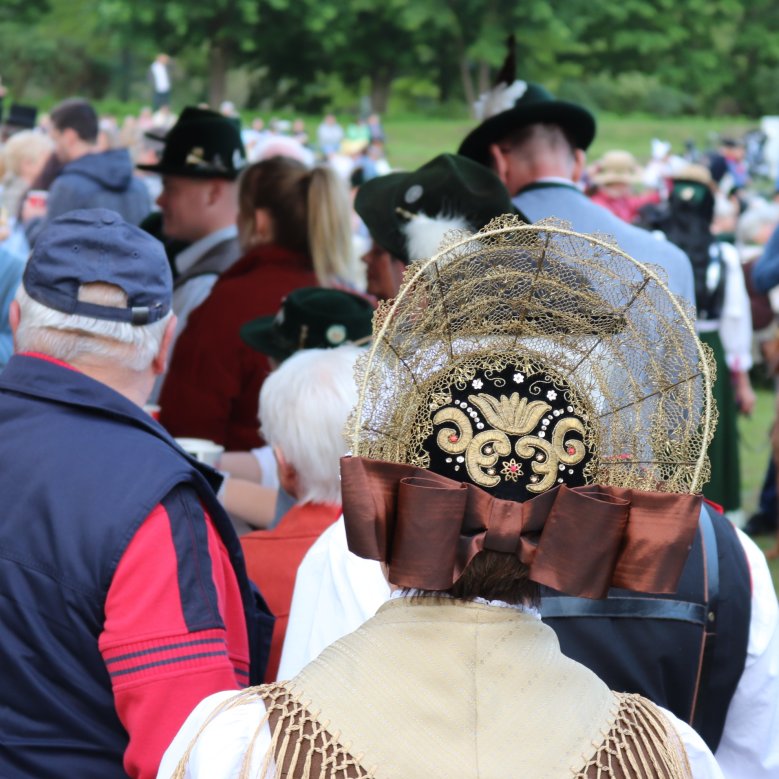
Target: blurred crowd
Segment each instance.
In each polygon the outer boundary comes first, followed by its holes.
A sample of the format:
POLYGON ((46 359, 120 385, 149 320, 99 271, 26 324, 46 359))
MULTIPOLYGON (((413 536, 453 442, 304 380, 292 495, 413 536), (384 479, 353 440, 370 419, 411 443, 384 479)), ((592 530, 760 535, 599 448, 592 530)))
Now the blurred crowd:
MULTIPOLYGON (((133 117, 100 116, 87 100, 68 98, 44 115, 27 106, 10 106, 0 145, 0 366, 0 424, 9 442, 0 459, 12 522, 0 534, 9 561, 0 580, 10 604, 1 617, 12 637, 0 654, 9 675, 0 715, 16 743, 0 752, 3 776, 155 776, 204 776, 231 776, 267 721, 248 705, 250 728, 230 719, 184 770, 188 748, 217 702, 213 693, 294 677, 327 688, 316 673, 319 652, 392 603, 444 592, 432 601, 443 614, 447 598, 488 609, 475 623, 509 608, 553 623, 567 654, 594 670, 615 692, 646 695, 624 718, 619 767, 597 776, 779 776, 777 717, 779 630, 775 596, 762 555, 737 527, 755 535, 776 529, 778 432, 757 514, 747 519, 741 503, 737 415, 754 412, 756 365, 779 386, 779 206, 750 139, 723 137, 706 152, 654 139, 645 160, 615 148, 588 165, 584 153, 595 135, 595 119, 582 107, 556 100, 540 86, 509 80, 480 104, 483 114, 456 154, 441 154, 412 172, 393 171, 385 155, 385 132, 378 114, 356 118, 345 127, 329 112, 310 137, 303 120, 244 119, 232 103, 171 110, 168 59, 161 54, 149 69, 155 102, 133 117), (476 231, 508 213, 533 224, 551 217, 568 229, 595 234, 637 260, 639 277, 611 327, 623 326, 647 285, 676 312, 647 325, 696 332, 716 364, 716 432, 706 446, 712 475, 701 491, 711 508, 671 509, 662 482, 689 465, 667 444, 654 489, 642 488, 657 520, 669 510, 690 532, 666 544, 683 550, 678 600, 629 600, 647 579, 621 571, 606 581, 623 618, 611 636, 613 612, 572 605, 593 596, 584 584, 564 598, 539 599, 524 556, 512 557, 511 588, 477 564, 471 583, 438 585, 392 571, 387 550, 357 557, 338 464, 348 450, 341 434, 359 397, 353 370, 376 332, 399 324, 395 301, 409 265, 435 255, 445 237, 476 231), (49 678, 65 679, 44 725, 39 709, 49 678), (46 521, 28 537, 21 519, 41 515, 46 521), (639 752, 655 772, 633 773, 639 752), (651 640, 635 626, 653 621, 651 640), (733 640, 711 643, 718 630, 733 640)), ((479 373, 439 386, 414 418, 441 450, 422 467, 465 482, 481 467, 468 489, 506 482, 492 515, 511 525, 515 483, 534 494, 560 414, 582 432, 591 421, 563 385, 577 373, 563 358, 543 380, 546 402, 524 395, 525 369, 493 354, 479 373), (494 436, 472 455, 460 419, 474 419, 474 436, 519 434, 540 405, 535 453, 519 464, 494 436), (505 372, 517 388, 490 398, 484 385, 505 372), (434 437, 443 406, 465 392, 434 437)), ((580 715, 574 746, 549 746, 548 755, 569 748, 582 777, 611 769, 588 757, 629 704, 617 697, 580 715)), ((453 335, 437 370, 468 344, 509 334, 494 311, 512 310, 517 301, 482 267, 497 289, 475 331, 453 335)), ((288 712, 297 687, 258 688, 276 734, 317 733, 319 719, 288 712)), ((464 640, 448 663, 485 667, 498 712, 511 708, 512 670, 464 640)), ((567 706, 551 690, 581 684, 583 702, 611 694, 594 676, 565 665, 564 682, 549 682, 550 722, 567 706)), ((589 439, 585 433, 562 448, 550 481, 577 489, 588 482, 575 468, 589 439)), ((362 776, 362 753, 337 737, 287 775, 307 776, 322 754, 348 754, 349 776, 362 776)), ((674 372, 659 352, 619 392, 647 400, 653 371, 674 372)), ((373 377, 377 384, 418 380, 410 366, 417 344, 410 330, 394 344, 410 377, 373 377)), ((658 405, 685 408, 678 425, 700 413, 700 403, 672 391, 658 405)), ((604 314, 575 311, 584 333, 608 337, 604 314)), ((448 542, 432 534, 417 550, 422 571, 448 542)), ((371 483, 376 507, 392 504, 389 472, 371 483)), ((563 293, 544 291, 551 308, 581 292, 572 274, 563 293)), ((457 276, 426 288, 428 305, 463 281, 457 276)), ((423 631, 408 640, 435 658, 435 637, 423 631)), ((649 443, 625 439, 615 459, 634 457, 649 443)), ((397 674, 399 699, 420 689, 418 679, 397 674)), ((352 667, 369 669, 374 655, 358 642, 352 667)), ((393 537, 392 523, 376 532, 400 549, 414 535, 393 537)), ((545 669, 565 662, 557 649, 547 649, 545 669)), ((398 452, 412 433, 398 422, 398 452)), ((658 428, 651 423, 646 438, 659 451, 658 428)), ((472 518, 464 520, 462 539, 476 536, 472 518)), ((552 328, 544 337, 563 344, 566 334, 552 328)), ((495 540, 489 554, 509 557, 495 540)))

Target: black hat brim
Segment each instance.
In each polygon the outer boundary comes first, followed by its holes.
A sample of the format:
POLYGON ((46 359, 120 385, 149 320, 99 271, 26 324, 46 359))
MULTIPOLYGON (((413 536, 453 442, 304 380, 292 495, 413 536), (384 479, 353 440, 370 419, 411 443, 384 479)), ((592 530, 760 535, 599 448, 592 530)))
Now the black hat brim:
POLYGON ((255 319, 241 326, 240 331, 240 337, 249 347, 256 351, 266 355, 280 363, 291 355, 291 351, 280 344, 276 336, 274 327, 276 316, 267 316, 255 319))
POLYGON ((387 204, 398 202, 400 192, 405 190, 412 174, 407 172, 394 172, 371 180, 371 195, 369 199, 361 187, 358 191, 355 200, 355 210, 366 225, 374 241, 393 256, 406 264, 409 262, 406 246, 406 237, 399 228, 396 220, 386 218, 387 204))
POLYGON ((212 179, 219 178, 231 181, 236 180, 243 170, 229 171, 201 170, 193 167, 185 167, 169 166, 161 164, 147 165, 135 165, 138 170, 156 173, 160 175, 166 175, 197 179, 212 179))
POLYGON ((489 147, 522 126, 539 123, 547 123, 560 125, 570 134, 578 148, 586 151, 594 140, 596 129, 595 118, 586 108, 565 101, 551 100, 524 106, 518 106, 490 117, 469 133, 460 145, 458 153, 484 165, 491 166, 489 147))

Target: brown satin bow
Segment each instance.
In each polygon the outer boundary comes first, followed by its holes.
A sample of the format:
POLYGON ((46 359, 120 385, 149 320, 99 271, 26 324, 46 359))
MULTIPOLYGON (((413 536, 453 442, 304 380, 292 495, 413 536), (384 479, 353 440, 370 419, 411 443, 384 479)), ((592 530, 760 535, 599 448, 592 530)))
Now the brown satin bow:
POLYGON ((449 589, 478 551, 487 550, 513 554, 529 567, 531 580, 570 595, 592 598, 606 598, 610 586, 643 592, 674 593, 698 525, 701 497, 697 495, 649 492, 595 485, 573 488, 561 486, 522 503, 498 499, 473 484, 459 482, 417 467, 355 457, 341 459, 343 511, 349 548, 358 556, 388 563, 390 581, 398 586, 439 591, 449 589))

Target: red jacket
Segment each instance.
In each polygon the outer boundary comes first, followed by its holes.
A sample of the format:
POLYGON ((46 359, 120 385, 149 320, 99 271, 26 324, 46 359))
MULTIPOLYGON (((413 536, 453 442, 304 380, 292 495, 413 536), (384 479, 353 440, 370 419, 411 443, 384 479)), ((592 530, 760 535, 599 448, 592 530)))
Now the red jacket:
POLYGON ((245 323, 257 317, 277 314, 283 297, 297 288, 318 285, 308 257, 274 245, 259 245, 252 249, 220 277, 206 300, 191 313, 186 327, 178 338, 159 402, 161 408, 160 421, 173 435, 205 438, 223 445, 229 450, 248 450, 261 444, 257 419, 259 390, 270 369, 267 358, 244 344, 238 330, 245 323))
POLYGON ((294 505, 283 517, 273 530, 260 530, 245 535, 240 539, 246 562, 248 576, 260 589, 271 611, 276 617, 265 679, 266 683, 276 680, 285 633, 288 622, 293 592, 297 571, 306 553, 322 533, 340 517, 341 509, 340 505, 317 503, 294 505))

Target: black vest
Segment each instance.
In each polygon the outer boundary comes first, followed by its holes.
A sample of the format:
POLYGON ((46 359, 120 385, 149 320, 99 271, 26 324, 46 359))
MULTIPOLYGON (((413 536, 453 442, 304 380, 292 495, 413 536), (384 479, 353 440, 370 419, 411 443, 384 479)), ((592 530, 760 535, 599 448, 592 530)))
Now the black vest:
MULTIPOLYGON (((42 359, 16 355, 0 376, 0 492, 4 497, 0 536, 0 621, 4 631, 0 646, 0 777, 60 777, 98 778, 125 777, 121 762, 128 739, 114 708, 111 682, 97 644, 103 628, 105 599, 117 564, 138 528, 156 505, 172 494, 186 494, 196 509, 187 521, 171 518, 175 544, 177 531, 201 539, 177 559, 179 581, 190 582, 210 564, 205 539, 205 520, 200 503, 204 504, 231 558, 241 590, 250 644, 252 684, 262 681, 272 628, 272 618, 262 613, 246 575, 240 545, 227 517, 214 497, 219 475, 186 456, 167 433, 138 407, 108 387, 80 373, 42 359), (206 550, 197 560, 191 550, 206 550)), ((195 613, 183 587, 182 610, 192 630, 224 627, 216 610, 195 613)))
POLYGON ((556 631, 563 653, 587 666, 615 691, 640 693, 692 725, 713 752, 720 742, 727 710, 745 665, 751 610, 751 582, 746 557, 733 527, 727 519, 704 506, 695 540, 675 595, 649 595, 613 588, 607 600, 597 601, 560 595, 546 588, 542 592, 542 620, 556 631))

